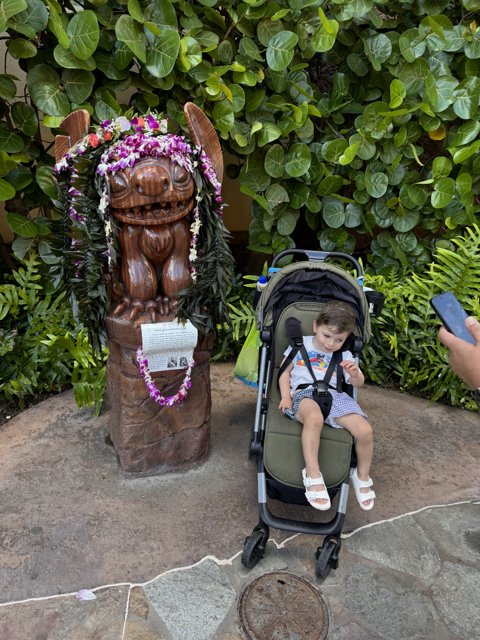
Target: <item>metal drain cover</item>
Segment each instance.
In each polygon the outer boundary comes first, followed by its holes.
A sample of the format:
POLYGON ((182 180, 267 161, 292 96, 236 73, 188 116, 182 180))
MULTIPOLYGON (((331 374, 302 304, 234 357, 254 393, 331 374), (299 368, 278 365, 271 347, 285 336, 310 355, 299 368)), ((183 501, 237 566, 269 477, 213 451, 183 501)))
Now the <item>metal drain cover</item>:
POLYGON ((324 640, 328 632, 328 609, 319 591, 304 579, 286 572, 272 572, 264 575, 248 584, 240 596, 239 609, 241 623, 246 636, 251 640, 324 640))

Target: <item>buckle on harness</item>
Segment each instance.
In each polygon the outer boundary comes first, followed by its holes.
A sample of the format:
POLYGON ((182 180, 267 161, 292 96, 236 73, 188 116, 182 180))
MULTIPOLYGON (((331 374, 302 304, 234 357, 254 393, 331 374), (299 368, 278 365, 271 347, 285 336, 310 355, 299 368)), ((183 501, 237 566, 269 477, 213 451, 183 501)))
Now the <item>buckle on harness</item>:
POLYGON ((323 381, 316 381, 314 384, 314 388, 315 388, 319 396, 323 397, 327 396, 328 392, 328 384, 323 381))

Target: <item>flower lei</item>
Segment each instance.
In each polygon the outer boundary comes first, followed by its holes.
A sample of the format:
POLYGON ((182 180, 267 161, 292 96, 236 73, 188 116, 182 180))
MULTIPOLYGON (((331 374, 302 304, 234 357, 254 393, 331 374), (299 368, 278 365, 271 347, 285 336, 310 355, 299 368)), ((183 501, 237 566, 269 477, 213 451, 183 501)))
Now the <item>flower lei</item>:
MULTIPOLYGON (((190 319, 203 333, 207 333, 223 321, 227 313, 226 295, 233 270, 233 259, 227 244, 228 233, 223 225, 221 187, 212 164, 205 152, 182 135, 167 132, 167 123, 157 113, 144 116, 120 117, 103 122, 97 129, 76 143, 54 167, 58 185, 57 207, 64 216, 63 277, 67 283, 74 312, 78 321, 86 327, 93 346, 98 349, 106 340, 104 321, 108 298, 107 285, 112 280, 117 260, 117 224, 109 212, 110 197, 108 177, 146 157, 165 157, 178 164, 191 174, 195 183, 195 206, 191 214, 189 259, 192 285, 178 296, 177 316, 181 320, 190 319)), ((137 354, 139 367, 151 397, 161 405, 171 406, 183 400, 191 383, 190 376, 193 363, 189 363, 184 381, 176 395, 165 398, 158 392, 148 370, 148 362, 142 353, 137 354)))
POLYGON ((143 353, 141 347, 139 347, 136 353, 136 357, 139 367, 140 374, 143 378, 150 396, 155 402, 161 406, 171 407, 184 401, 191 386, 191 372, 195 363, 193 357, 189 362, 186 371, 184 379, 179 389, 176 394, 169 396, 163 396, 158 389, 150 373, 148 366, 148 360, 143 353))

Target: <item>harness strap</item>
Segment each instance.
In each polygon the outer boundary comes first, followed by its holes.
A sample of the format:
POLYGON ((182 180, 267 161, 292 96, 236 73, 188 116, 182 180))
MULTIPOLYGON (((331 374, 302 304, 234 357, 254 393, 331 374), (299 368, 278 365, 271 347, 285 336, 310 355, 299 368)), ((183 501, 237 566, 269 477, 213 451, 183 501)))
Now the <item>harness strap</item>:
POLYGON ((300 322, 297 318, 289 317, 286 321, 287 336, 289 337, 290 341, 291 350, 284 360, 279 369, 277 383, 281 376, 298 352, 301 353, 312 377, 312 384, 300 385, 297 389, 313 386, 317 388, 318 392, 326 395, 328 387, 333 388, 329 383, 335 369, 337 367, 337 381, 336 390, 341 393, 342 389, 343 371, 340 365, 342 354, 341 350, 335 351, 333 354, 323 380, 317 380, 313 371, 308 354, 304 345, 300 322))

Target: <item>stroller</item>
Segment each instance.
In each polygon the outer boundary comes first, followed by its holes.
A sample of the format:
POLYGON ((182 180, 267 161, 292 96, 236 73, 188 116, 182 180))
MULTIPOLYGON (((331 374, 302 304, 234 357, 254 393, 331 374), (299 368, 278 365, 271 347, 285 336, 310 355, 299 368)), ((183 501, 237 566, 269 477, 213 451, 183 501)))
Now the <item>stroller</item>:
MULTIPOLYGON (((322 430, 319 462, 330 498, 340 493, 335 514, 329 522, 298 521, 273 515, 267 503, 267 498, 298 505, 307 505, 301 471, 304 466, 299 425, 282 415, 278 408, 280 397, 278 385, 278 374, 285 350, 292 339, 289 318, 300 319, 302 335, 311 335, 313 323, 323 303, 333 300, 340 300, 351 304, 357 316, 357 324, 353 334, 344 345, 357 358, 370 337, 370 313, 380 314, 383 303, 383 294, 362 289, 363 271, 358 261, 347 253, 293 250, 284 251, 275 257, 269 270, 269 278, 257 302, 255 314, 261 340, 258 379, 258 392, 249 453, 257 462, 257 472, 259 523, 245 541, 241 557, 242 564, 247 568, 252 568, 264 557, 270 527, 290 532, 325 536, 322 546, 317 549, 315 573, 319 580, 324 580, 338 565, 342 527, 345 519, 350 477, 349 471, 356 463, 352 437, 347 430, 324 426, 322 430), (346 263, 356 272, 355 277, 332 261, 346 263), (280 261, 288 255, 293 260, 287 267, 276 268, 280 261)), ((343 390, 356 399, 356 389, 343 382, 343 390)))

